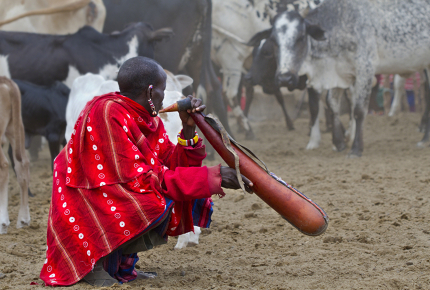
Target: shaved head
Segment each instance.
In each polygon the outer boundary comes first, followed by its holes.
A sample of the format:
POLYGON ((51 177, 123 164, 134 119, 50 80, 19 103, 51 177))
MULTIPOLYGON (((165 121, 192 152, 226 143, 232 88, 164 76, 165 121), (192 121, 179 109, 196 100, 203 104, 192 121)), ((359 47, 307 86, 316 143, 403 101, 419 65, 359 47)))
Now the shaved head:
POLYGON ((133 99, 137 97, 151 85, 155 86, 162 78, 162 72, 164 72, 161 66, 154 60, 146 57, 138 56, 129 59, 123 63, 119 70, 117 79, 121 94, 125 95, 130 98, 133 99))

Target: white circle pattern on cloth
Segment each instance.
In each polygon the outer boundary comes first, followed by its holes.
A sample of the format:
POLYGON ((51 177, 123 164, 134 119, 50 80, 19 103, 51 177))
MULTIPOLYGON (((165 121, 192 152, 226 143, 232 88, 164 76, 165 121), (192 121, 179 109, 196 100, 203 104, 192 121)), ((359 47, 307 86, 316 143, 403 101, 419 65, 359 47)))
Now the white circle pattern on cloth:
POLYGON ((55 171, 54 176, 57 177, 57 171, 55 171))
POLYGON ((107 202, 108 205, 112 205, 113 203, 113 201, 109 199, 107 202))
POLYGON ((103 169, 103 165, 102 164, 98 164, 97 167, 97 169, 102 170, 103 169))
POLYGON ((94 141, 94 139, 93 135, 90 135, 91 142, 92 141, 94 141))
POLYGON ((61 194, 62 189, 60 186, 58 189, 59 194, 60 192, 61 194))
POLYGON ((61 201, 64 200, 64 194, 62 194, 61 197, 61 201))
POLYGON ((116 207, 112 206, 111 209, 111 211, 115 211, 116 209, 116 207))
POLYGON ((69 148, 69 154, 72 154, 73 151, 72 148, 69 148))
POLYGON ((83 241, 83 245, 86 249, 88 247, 88 243, 85 241, 84 243, 83 241))
POLYGON ((136 151, 139 149, 134 145, 133 144, 132 148, 135 152, 136 151))
POLYGON ((143 171, 143 168, 141 167, 140 166, 137 170, 139 173, 143 171))
POLYGON ((70 183, 70 178, 68 177, 66 177, 66 182, 67 184, 70 183))
POLYGON ((92 127, 90 126, 88 126, 87 129, 90 133, 92 131, 92 127))
POLYGON ((135 160, 138 160, 140 158, 139 155, 136 154, 135 156, 135 160))
POLYGON ((134 167, 137 168, 139 167, 139 164, 135 163, 134 162, 134 167))
POLYGON ((143 120, 139 115, 138 120, 138 122, 142 122, 143 120))
POLYGON ((100 185, 101 186, 103 186, 107 184, 105 182, 101 182, 100 185))
POLYGON ((76 224, 73 228, 74 231, 78 231, 79 230, 79 226, 77 225, 76 224))
POLYGON ((93 150, 97 150, 97 146, 95 145, 92 146, 93 150))
POLYGON ((105 177, 106 176, 102 173, 101 173, 97 176, 101 179, 104 179, 105 177))
POLYGON ((128 132, 128 128, 125 126, 123 126, 124 131, 127 132, 128 132))
POLYGON ((78 237, 80 238, 78 239, 83 239, 84 237, 85 236, 81 233, 79 233, 78 237))
POLYGON ((70 139, 70 144, 73 144, 73 139, 70 139))
POLYGON ((107 194, 105 193, 102 194, 104 195, 102 196, 107 197, 107 194))
POLYGON ((68 166, 67 172, 70 173, 72 172, 72 169, 69 167, 68 166))
POLYGON ((97 154, 96 153, 95 158, 97 161, 100 160, 100 156, 97 154))
POLYGON ((152 157, 151 159, 151 164, 154 165, 155 163, 154 159, 152 157))
POLYGON ((51 272, 52 270, 52 266, 48 266, 47 269, 48 272, 51 272))
POLYGON ((75 218, 74 217, 70 217, 69 220, 71 223, 75 222, 75 218))
POLYGON ((115 215, 115 219, 116 217, 117 219, 121 218, 121 215, 119 213, 115 213, 114 217, 115 215))
POLYGON ((64 212, 65 215, 69 215, 70 214, 70 210, 68 209, 67 208, 64 212))
POLYGON ((123 228, 124 226, 125 228, 125 222, 121 222, 120 221, 119 226, 123 228))
POLYGON ((130 233, 127 229, 126 231, 125 229, 124 234, 126 236, 130 235, 130 233))
POLYGON ((67 206, 67 202, 64 202, 63 204, 63 208, 65 208, 67 206))
POLYGON ((87 252, 88 257, 89 256, 91 255, 91 251, 89 249, 87 252))
POLYGON ((164 139, 160 138, 159 141, 159 143, 164 143, 164 139))

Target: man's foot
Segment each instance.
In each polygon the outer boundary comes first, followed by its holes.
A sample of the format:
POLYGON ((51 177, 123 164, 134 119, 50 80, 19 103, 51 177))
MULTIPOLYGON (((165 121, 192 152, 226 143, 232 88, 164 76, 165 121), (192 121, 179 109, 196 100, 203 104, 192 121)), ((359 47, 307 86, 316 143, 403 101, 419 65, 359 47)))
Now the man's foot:
POLYGON ((113 278, 105 271, 103 267, 103 263, 99 260, 95 265, 93 270, 88 273, 83 279, 84 281, 93 286, 103 286, 108 287, 113 285, 119 281, 113 278))
POLYGON ((150 272, 136 271, 137 273, 137 278, 135 279, 152 279, 157 277, 157 273, 155 272, 150 272))

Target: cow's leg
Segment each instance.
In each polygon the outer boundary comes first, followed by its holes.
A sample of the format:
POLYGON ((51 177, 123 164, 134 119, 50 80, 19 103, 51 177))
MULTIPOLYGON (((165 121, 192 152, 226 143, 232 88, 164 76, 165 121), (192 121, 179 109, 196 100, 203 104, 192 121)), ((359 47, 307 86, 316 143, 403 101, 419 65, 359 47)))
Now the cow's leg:
POLYGON ((318 148, 321 140, 321 134, 319 124, 319 104, 320 94, 312 88, 308 88, 308 93, 309 107, 311 119, 311 126, 310 139, 306 147, 307 150, 310 150, 318 148))
POLYGON ((419 147, 424 147, 425 143, 429 142, 430 128, 430 87, 428 76, 428 71, 424 69, 425 80, 424 91, 425 105, 425 109, 421 120, 421 124, 420 126, 422 131, 424 131, 424 135, 421 141, 417 143, 418 148, 419 147))
POLYGON ((353 89, 352 95, 353 99, 356 99, 356 104, 354 110, 354 115, 356 122, 356 128, 355 137, 353 142, 352 147, 348 155, 350 157, 361 157, 364 148, 363 137, 363 131, 364 121, 368 110, 368 106, 372 85, 373 73, 369 75, 357 73, 357 76, 363 76, 361 78, 357 77, 356 83, 352 89, 353 89))
POLYGON ((292 121, 289 116, 285 107, 284 99, 282 94, 279 88, 278 88, 275 93, 275 96, 277 100, 280 105, 283 112, 286 123, 288 130, 294 130, 294 126, 292 121))
POLYGON ((344 134, 345 130, 340 120, 340 99, 344 93, 344 89, 339 88, 335 88, 330 90, 327 96, 327 104, 333 115, 333 122, 332 141, 334 146, 335 146, 334 150, 336 150, 340 152, 344 150, 346 146, 344 134))
POLYGON ((244 84, 246 93, 246 99, 244 111, 245 116, 248 117, 249 112, 251 104, 253 100, 254 96, 254 89, 253 85, 245 81, 244 80, 244 84))
POLYGON ((347 89, 346 91, 345 89, 346 98, 349 102, 350 108, 350 115, 349 126, 345 133, 346 141, 348 145, 351 145, 353 141, 354 135, 355 137, 356 125, 356 121, 353 114, 355 106, 355 99, 352 97, 351 90, 347 89))
POLYGON ((60 151, 60 143, 59 136, 55 135, 51 136, 53 135, 48 136, 48 141, 51 158, 51 169, 53 170, 54 159, 56 158, 60 151))
MULTIPOLYGON (((3 150, 0 150, 0 234, 6 234, 8 227, 10 223, 8 212, 8 179, 9 171, 8 166, 9 164, 5 155, 4 154, 3 150)), ((0 130, 0 134, 3 135, 4 131, 2 133, 0 130)))
POLYGON ((241 75, 241 71, 228 70, 223 72, 223 89, 228 101, 229 106, 232 108, 233 113, 236 118, 238 122, 240 127, 245 130, 246 134, 246 139, 254 139, 255 137, 248 120, 244 114, 241 108, 240 103, 238 103, 236 98, 237 90, 240 84, 241 75))
POLYGON ((402 99, 406 93, 404 87, 406 79, 398 75, 394 75, 394 96, 390 111, 388 115, 389 116, 393 116, 399 112, 402 99))
POLYGON ((17 222, 17 228, 21 228, 30 224, 30 216, 28 198, 28 187, 30 178, 29 171, 30 164, 24 148, 24 144, 25 142, 23 129, 21 135, 20 132, 11 132, 15 129, 11 126, 8 127, 6 135, 12 147, 13 153, 14 166, 17 178, 18 183, 20 187, 20 205, 17 222))

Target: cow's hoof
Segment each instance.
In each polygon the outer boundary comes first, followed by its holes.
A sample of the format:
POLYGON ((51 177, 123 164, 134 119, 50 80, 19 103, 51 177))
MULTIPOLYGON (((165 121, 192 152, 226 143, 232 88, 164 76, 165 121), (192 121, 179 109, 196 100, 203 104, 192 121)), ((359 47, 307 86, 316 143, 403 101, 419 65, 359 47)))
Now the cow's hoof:
POLYGON ((419 148, 424 148, 426 144, 426 142, 421 141, 419 142, 418 142, 416 146, 419 148))
POLYGON ((319 143, 311 142, 309 142, 306 147, 306 150, 311 150, 319 148, 319 143))
POLYGON ((345 150, 346 148, 346 143, 343 142, 339 144, 335 144, 333 147, 333 150, 339 152, 341 152, 345 150))
POLYGON ((358 158, 362 156, 362 153, 356 150, 352 150, 348 153, 347 158, 358 158))
POLYGON ((4 223, 2 223, 0 227, 0 234, 7 234, 8 225, 4 223))
POLYGON ((250 131, 247 131, 245 136, 246 140, 255 140, 255 135, 252 130, 248 130, 250 131))
POLYGON ((294 131, 295 129, 295 127, 293 126, 287 126, 288 131, 294 131))

